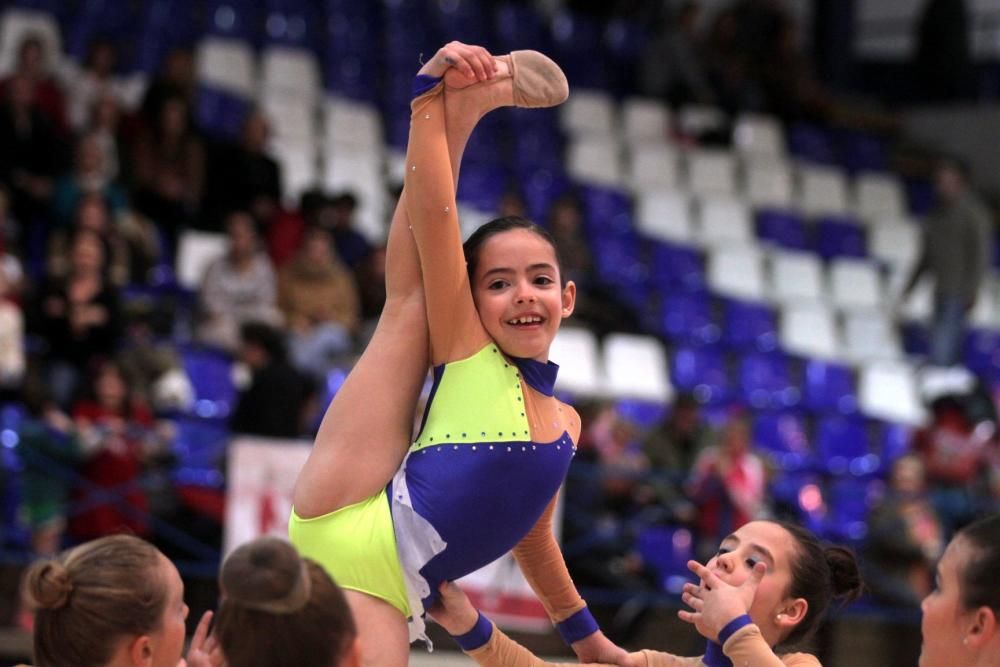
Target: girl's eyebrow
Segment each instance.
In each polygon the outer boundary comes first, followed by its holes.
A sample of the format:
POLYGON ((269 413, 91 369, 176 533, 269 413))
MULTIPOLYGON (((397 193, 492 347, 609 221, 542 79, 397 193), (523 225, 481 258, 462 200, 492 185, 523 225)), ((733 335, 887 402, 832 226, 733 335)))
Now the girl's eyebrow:
MULTIPOLYGON (((514 273, 516 269, 509 267, 496 267, 487 271, 483 274, 483 278, 487 278, 494 274, 507 274, 514 273)), ((555 266, 551 264, 542 262, 529 265, 526 269, 529 272, 542 270, 553 271, 555 270, 555 266)))

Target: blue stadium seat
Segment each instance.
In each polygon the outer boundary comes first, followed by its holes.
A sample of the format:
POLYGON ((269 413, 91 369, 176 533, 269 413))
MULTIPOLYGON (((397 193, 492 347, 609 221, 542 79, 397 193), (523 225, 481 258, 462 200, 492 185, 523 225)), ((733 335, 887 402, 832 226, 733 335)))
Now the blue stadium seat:
POLYGON ((796 250, 807 250, 809 246, 805 225, 799 216, 793 212, 775 209, 765 209, 758 212, 757 219, 757 236, 761 241, 770 242, 781 247, 796 250))
POLYGON ((261 10, 264 15, 263 40, 266 44, 305 49, 318 53, 325 16, 313 0, 267 0, 261 10))
POLYGON ((780 353, 752 353, 745 356, 740 363, 739 374, 739 382, 742 400, 754 409, 761 410, 774 410, 790 408, 799 404, 801 400, 801 391, 791 378, 788 358, 780 353))
POLYGON ((902 345, 906 354, 916 356, 926 356, 929 352, 929 333, 927 328, 924 324, 913 322, 904 322, 900 328, 901 332, 902 345))
POLYGON ((597 19, 565 11, 561 11, 554 16, 551 23, 552 45, 552 56, 564 71, 569 81, 581 88, 603 89, 607 88, 606 64, 602 58, 593 58, 595 45, 601 44, 603 40, 603 27, 597 19))
POLYGON ((619 416, 642 429, 650 429, 658 425, 665 419, 668 409, 665 404, 640 400, 622 399, 616 402, 615 407, 619 416))
POLYGON ((540 167, 532 169, 517 169, 521 176, 521 193, 530 219, 537 223, 544 224, 547 220, 553 202, 571 189, 571 185, 561 167, 554 169, 540 167))
POLYGON ((779 472, 769 483, 769 494, 779 515, 791 514, 798 521, 815 532, 819 532, 823 525, 827 510, 825 494, 820 477, 813 472, 802 469, 779 472))
POLYGON ((628 196, 624 193, 614 189, 589 185, 579 187, 578 193, 583 206, 585 221, 588 230, 592 235, 597 235, 595 239, 599 242, 607 235, 616 236, 634 236, 635 232, 631 214, 631 204, 628 196))
POLYGON ((659 242, 649 242, 649 259, 651 279, 655 285, 663 289, 678 287, 693 290, 706 289, 706 281, 704 260, 700 252, 690 247, 659 242))
POLYGON ((793 156, 810 162, 828 165, 836 165, 839 161, 833 137, 829 131, 817 126, 806 123, 795 123, 789 130, 787 137, 789 151, 793 156))
POLYGON ((234 140, 238 137, 245 117, 249 109, 249 102, 238 96, 212 87, 202 86, 198 89, 196 104, 195 117, 199 129, 214 137, 234 140))
POLYGON ((836 217, 824 217, 816 223, 816 250, 820 256, 827 260, 837 257, 848 257, 863 258, 867 256, 865 233, 862 227, 849 219, 836 217))
POLYGON ((495 10, 494 24, 499 52, 507 52, 523 49, 534 49, 547 53, 551 51, 549 45, 551 40, 544 15, 530 3, 503 2, 495 10))
POLYGON ((864 539, 867 533, 867 520, 870 509, 877 501, 884 487, 880 480, 860 479, 846 477, 832 480, 827 489, 827 499, 829 508, 824 533, 830 541, 859 545, 864 539))
POLYGON ((263 17, 259 4, 253 0, 206 0, 203 7, 205 21, 203 26, 204 34, 226 38, 241 40, 255 45, 259 44, 261 24, 263 17))
POLYGON ((82 4, 65 32, 65 46, 66 54, 81 64, 85 62, 91 43, 98 38, 112 40, 116 47, 119 67, 129 67, 133 58, 128 48, 138 19, 136 6, 132 4, 125 4, 111 0, 88 0, 82 4))
POLYGON ((878 438, 879 471, 883 474, 888 474, 894 464, 899 458, 912 452, 913 428, 907 425, 883 421, 878 438))
POLYGON ((866 423, 858 418, 835 416, 826 416, 818 419, 815 434, 815 451, 819 469, 834 475, 850 474, 858 477, 873 474, 877 469, 880 459, 872 451, 871 443, 866 423))
POLYGON ((774 310, 765 304, 728 299, 724 301, 721 332, 721 342, 735 349, 744 350, 755 349, 762 352, 771 352, 778 348, 777 319, 774 310))
POLYGON ((696 579, 687 567, 687 562, 695 557, 692 533, 687 528, 668 526, 650 526, 642 530, 637 536, 636 547, 644 563, 656 576, 661 589, 674 594, 680 594, 685 583, 696 579))
POLYGON ((964 343, 964 361, 966 366, 977 374, 987 377, 995 377, 1000 371, 1000 331, 976 328, 967 333, 964 343))
POLYGON ((227 419, 235 405, 237 394, 231 375, 232 360, 228 354, 220 350, 205 346, 183 345, 179 350, 183 366, 194 388, 195 400, 193 412, 201 418, 227 419))
POLYGON ((671 380, 678 390, 691 393, 700 403, 712 405, 722 405, 728 402, 733 394, 724 354, 720 347, 704 347, 680 347, 675 350, 671 362, 671 380))
POLYGON ((914 216, 921 217, 929 213, 935 204, 936 196, 933 183, 927 179, 909 178, 905 180, 906 196, 907 203, 910 214, 914 216))
POLYGON ((659 331, 668 338, 678 343, 698 345, 715 343, 719 340, 720 328, 714 318, 709 294, 705 292, 683 291, 670 290, 663 296, 659 331))
POLYGON ((768 455, 782 471, 806 470, 811 460, 811 449, 809 443, 805 419, 802 413, 791 411, 760 413, 753 416, 753 444, 768 455))
POLYGON ((215 419, 202 419, 195 417, 180 417, 175 420, 176 435, 173 444, 173 451, 178 460, 174 475, 175 481, 181 484, 219 488, 224 484, 223 472, 230 435, 229 430, 225 423, 215 419))
POLYGON ((497 210, 501 199, 509 186, 510 173, 505 167, 498 163, 489 164, 483 163, 465 163, 462 167, 457 196, 457 200, 471 205, 480 210, 491 213, 497 210))
POLYGON ((839 413, 843 415, 852 415, 858 412, 858 402, 855 378, 852 370, 845 365, 818 359, 808 359, 803 366, 804 383, 803 406, 817 413, 839 413))
POLYGON ((201 34, 201 24, 197 12, 201 7, 186 0, 149 0, 141 5, 143 13, 135 38, 134 69, 151 76, 159 71, 162 59, 173 48, 190 48, 201 34))
POLYGON ((837 138, 837 144, 840 154, 840 163, 846 170, 852 174, 863 171, 875 171, 879 172, 889 170, 888 153, 884 141, 873 135, 863 132, 852 130, 839 130, 837 138))

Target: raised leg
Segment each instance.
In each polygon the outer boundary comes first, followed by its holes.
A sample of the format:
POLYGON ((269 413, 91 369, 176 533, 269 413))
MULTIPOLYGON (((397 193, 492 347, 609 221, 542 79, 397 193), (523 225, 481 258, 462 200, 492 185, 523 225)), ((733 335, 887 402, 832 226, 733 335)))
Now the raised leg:
POLYGON ((362 653, 362 667, 407 667, 409 654, 409 639, 407 622, 396 608, 381 600, 356 591, 344 590, 345 596, 351 608, 358 630, 358 637, 362 653))

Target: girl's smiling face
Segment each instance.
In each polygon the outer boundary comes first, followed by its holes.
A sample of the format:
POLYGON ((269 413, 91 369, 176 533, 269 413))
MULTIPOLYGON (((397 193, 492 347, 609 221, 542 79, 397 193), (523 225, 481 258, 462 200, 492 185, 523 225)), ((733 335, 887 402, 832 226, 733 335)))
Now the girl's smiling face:
POLYGON ((571 314, 575 303, 575 285, 571 282, 562 287, 555 249, 546 239, 527 229, 512 229, 490 236, 480 248, 472 282, 473 297, 482 323, 487 332, 505 353, 512 356, 547 361, 549 349, 563 318, 571 314))

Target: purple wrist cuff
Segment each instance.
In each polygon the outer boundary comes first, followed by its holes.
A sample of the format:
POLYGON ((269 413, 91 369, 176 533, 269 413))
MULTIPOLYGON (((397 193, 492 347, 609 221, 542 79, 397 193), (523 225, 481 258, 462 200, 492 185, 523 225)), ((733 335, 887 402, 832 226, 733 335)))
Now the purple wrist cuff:
POLYGON ((458 636, 452 636, 464 652, 472 651, 485 645, 490 639, 492 634, 493 626, 489 619, 480 612, 476 623, 470 631, 458 636))
POLYGON ((419 74, 415 76, 412 86, 412 96, 415 98, 425 93, 433 88, 441 81, 443 77, 435 77, 428 75, 423 75, 419 74))
POLYGON ((556 624, 556 628, 566 644, 571 644, 585 638, 598 631, 599 627, 588 608, 584 607, 568 618, 556 624))
POLYGON ((753 622, 749 615, 745 614, 732 620, 720 631, 718 643, 722 646, 728 641, 728 639, 740 629, 753 622))

